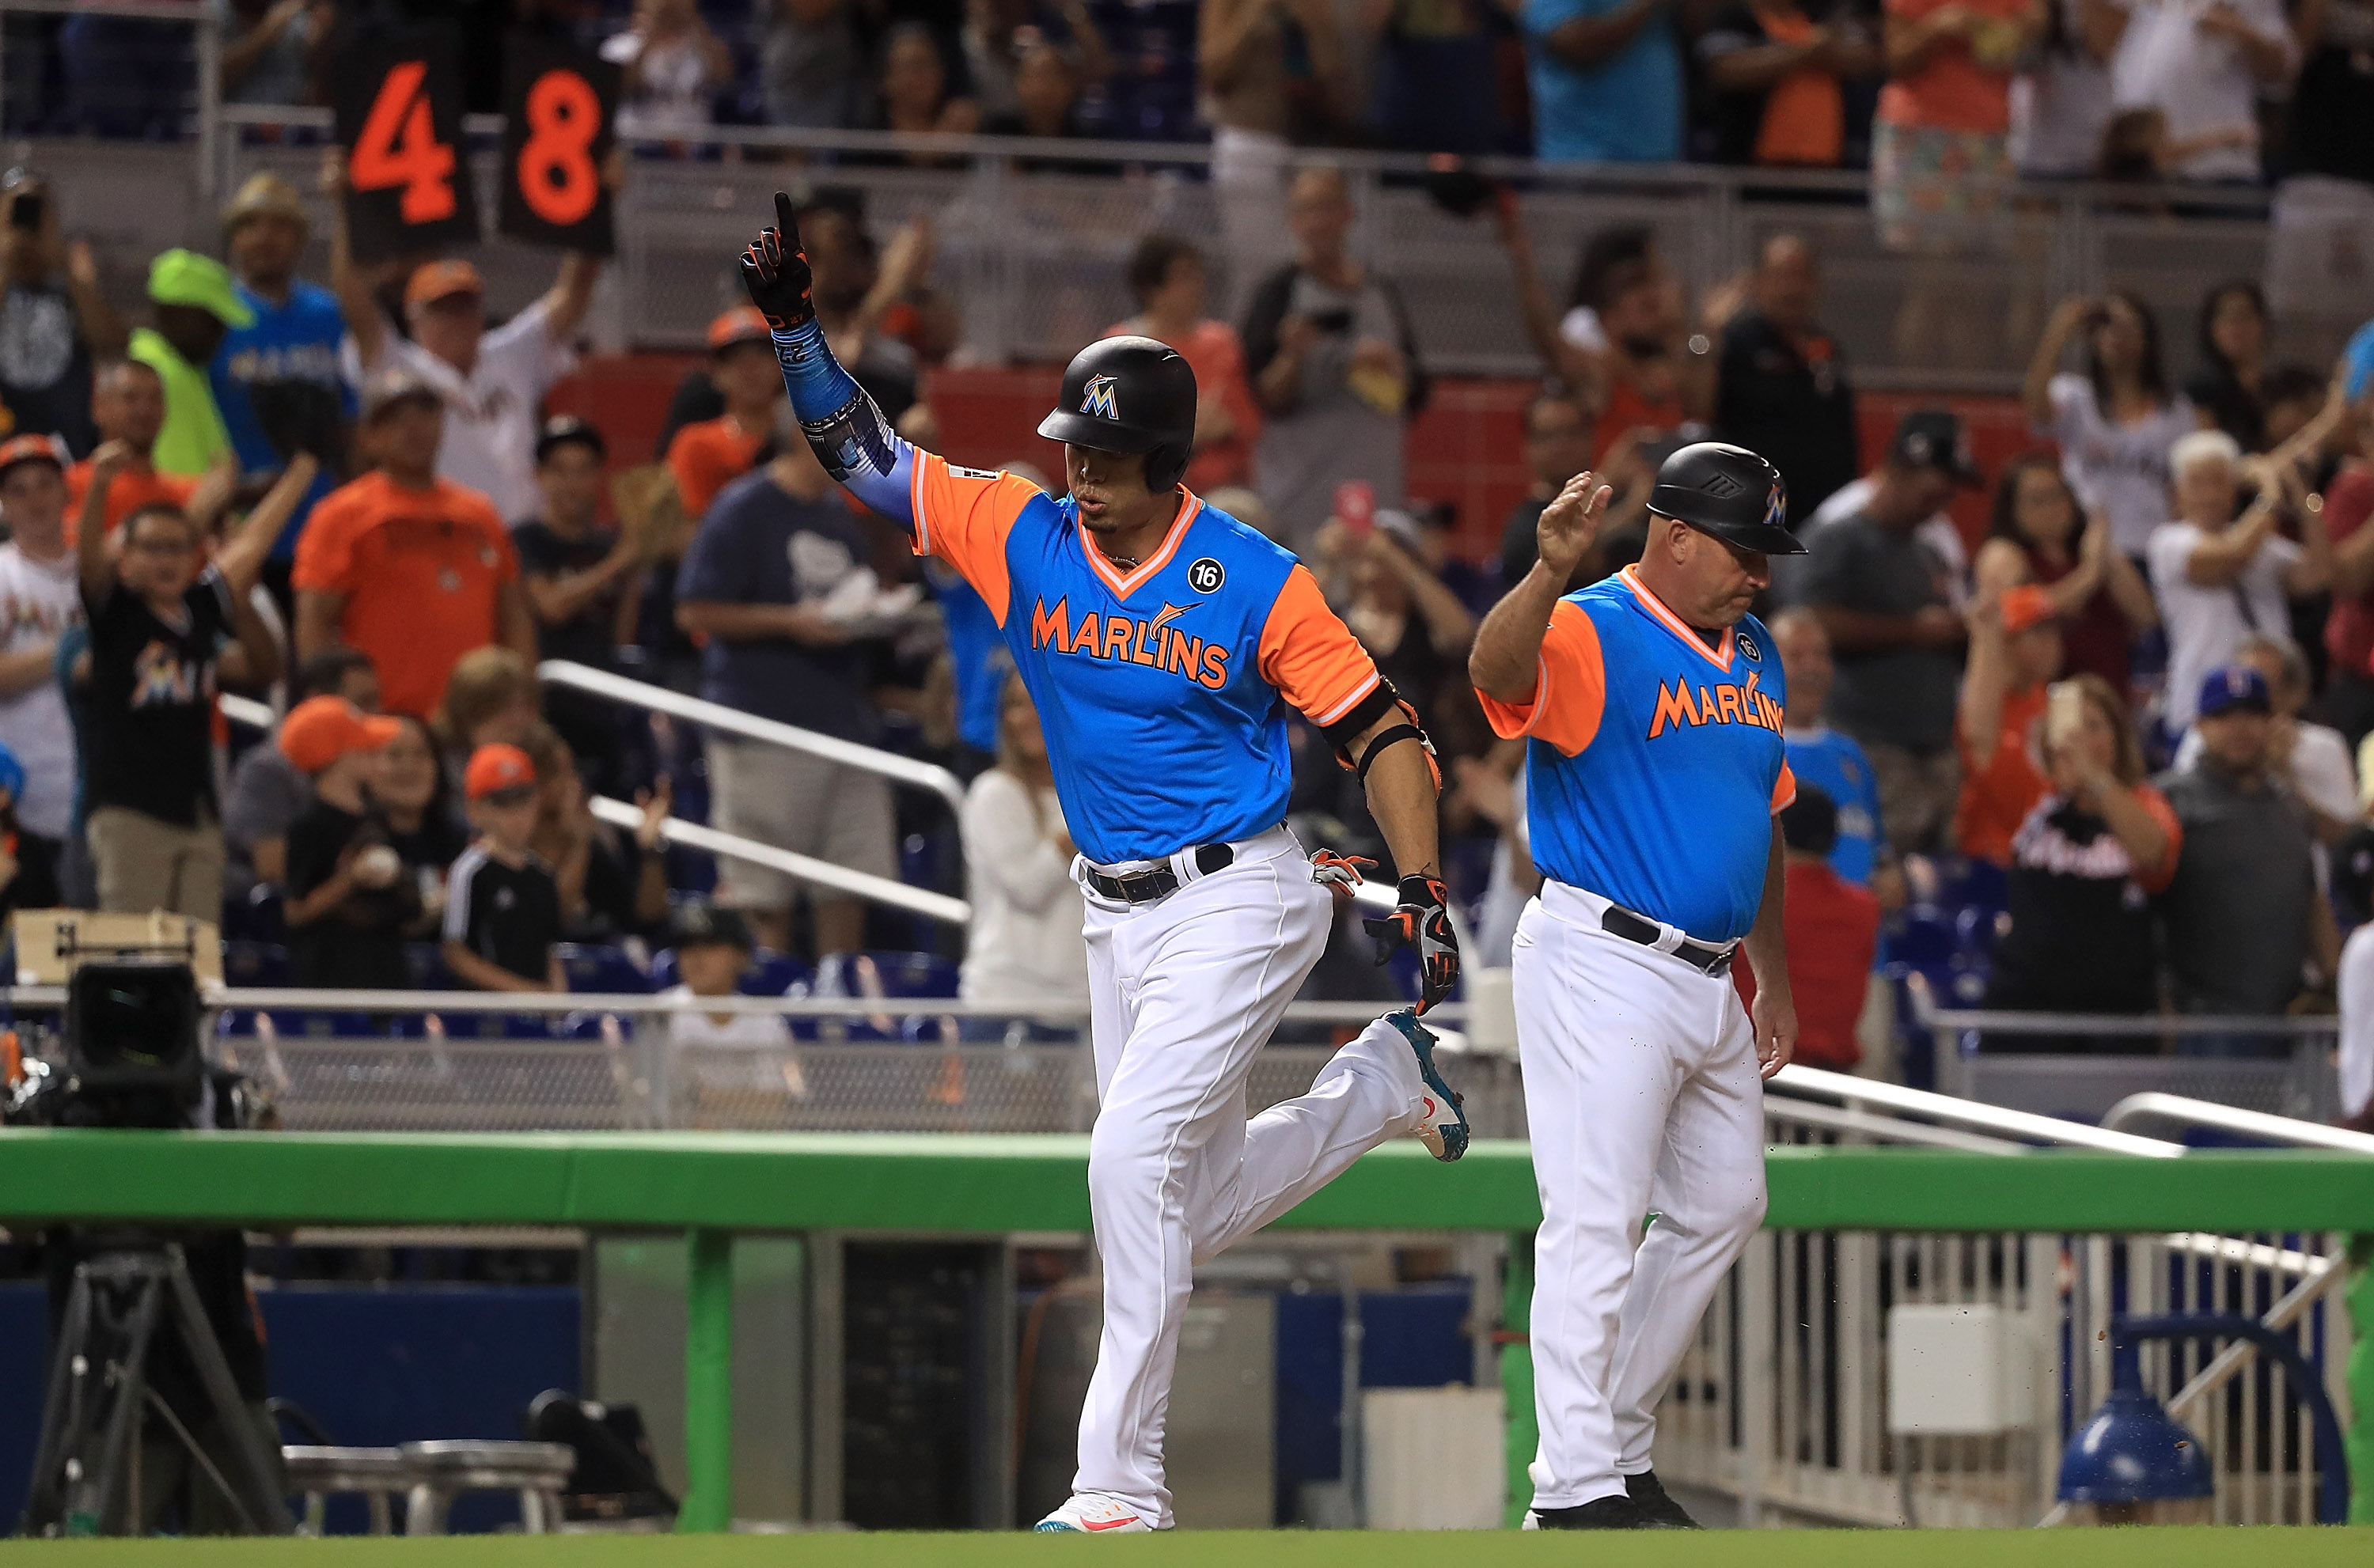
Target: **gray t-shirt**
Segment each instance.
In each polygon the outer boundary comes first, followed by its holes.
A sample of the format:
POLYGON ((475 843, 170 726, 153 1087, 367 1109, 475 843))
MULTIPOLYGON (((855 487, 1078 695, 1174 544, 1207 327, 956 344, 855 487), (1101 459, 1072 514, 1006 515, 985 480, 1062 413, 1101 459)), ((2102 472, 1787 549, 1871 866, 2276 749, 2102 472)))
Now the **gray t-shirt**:
POLYGON ((1400 344, 1399 323, 1383 291, 1372 282, 1351 293, 1339 290, 1298 269, 1293 279, 1287 310, 1320 323, 1320 339, 1304 358, 1295 406, 1269 416, 1256 447, 1254 471, 1263 498, 1292 544, 1300 549, 1333 513, 1336 488, 1348 480, 1367 480, 1379 508, 1399 508, 1404 503, 1404 420, 1399 413, 1385 413, 1363 399, 1351 381, 1354 354, 1361 339, 1400 344))
POLYGON ((2192 767, 2157 779, 2183 828, 2176 876, 2159 900, 2177 1006, 2189 1013, 2280 1014, 2300 989, 2317 891, 2309 828, 2303 812, 2288 793, 2264 780, 2246 789, 2206 756, 2192 767))
MULTIPOLYGON (((1919 752, 1936 752, 1952 744, 1960 672, 1959 657, 1948 649, 1903 649, 1884 652, 1839 653, 1827 712, 1830 722, 1865 744, 1897 745, 1919 752)), ((1864 514, 1814 532, 1802 594, 1804 603, 1879 614, 1910 615, 1929 605, 1950 606, 1950 568, 1916 534, 1886 529, 1864 514)))

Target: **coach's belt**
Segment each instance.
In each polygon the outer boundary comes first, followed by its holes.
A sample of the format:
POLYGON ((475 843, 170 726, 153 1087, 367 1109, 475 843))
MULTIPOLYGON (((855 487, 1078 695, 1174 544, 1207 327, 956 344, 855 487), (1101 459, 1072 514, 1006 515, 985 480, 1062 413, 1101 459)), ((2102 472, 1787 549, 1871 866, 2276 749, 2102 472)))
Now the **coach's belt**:
POLYGON ((1621 907, 1609 904, 1601 917, 1602 929, 1610 934, 1665 952, 1713 977, 1728 973, 1737 944, 1712 946, 1684 937, 1672 950, 1663 948, 1663 930, 1659 924, 1621 907))
MULTIPOLYGON (((1088 863, 1082 867, 1087 885, 1106 899, 1135 905, 1163 898, 1177 891, 1181 883, 1178 873, 1167 860, 1147 863, 1142 870, 1108 871, 1088 863)), ((1200 875, 1210 875, 1231 865, 1236 856, 1232 848, 1226 844, 1206 844, 1187 851, 1200 875)))

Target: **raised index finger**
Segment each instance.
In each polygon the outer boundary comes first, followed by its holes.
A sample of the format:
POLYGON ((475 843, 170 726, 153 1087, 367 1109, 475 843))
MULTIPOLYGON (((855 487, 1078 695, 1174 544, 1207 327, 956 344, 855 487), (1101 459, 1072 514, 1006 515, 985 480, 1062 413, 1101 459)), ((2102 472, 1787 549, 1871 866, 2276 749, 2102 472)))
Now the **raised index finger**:
POLYGON ((787 192, 777 191, 774 195, 777 228, 790 248, 795 248, 798 243, 798 234, 793 202, 787 192))

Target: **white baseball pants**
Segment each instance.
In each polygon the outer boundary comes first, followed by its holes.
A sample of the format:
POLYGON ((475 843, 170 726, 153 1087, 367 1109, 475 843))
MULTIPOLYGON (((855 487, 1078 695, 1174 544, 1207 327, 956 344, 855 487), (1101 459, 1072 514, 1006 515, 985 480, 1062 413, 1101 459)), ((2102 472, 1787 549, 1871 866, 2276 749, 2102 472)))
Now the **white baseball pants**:
POLYGON ((1416 1129, 1427 1093, 1413 1051, 1397 1031, 1381 1020, 1329 1060, 1308 1093, 1247 1119, 1246 1085, 1252 1062, 1322 951, 1334 916, 1332 895, 1312 882, 1309 862, 1292 836, 1281 827, 1238 845, 1236 862, 1157 902, 1130 907, 1086 894, 1093 1040, 1100 1110, 1092 1133, 1088 1178, 1095 1233, 1104 1269, 1104 1319, 1099 1356, 1083 1409, 1075 1490, 1118 1497, 1159 1528, 1173 1523, 1161 1456, 1164 1423, 1193 1263, 1209 1258, 1321 1188, 1370 1147, 1416 1129))
POLYGON ((1625 1492, 1623 1477, 1650 1469, 1657 1406, 1717 1286, 1761 1222, 1766 1205, 1761 1084, 1750 1026, 1730 977, 1707 976, 1670 954, 1607 933, 1599 927, 1604 899, 1551 881, 1522 916, 1514 943, 1512 981, 1531 1143, 1543 1211, 1530 1326, 1540 1445, 1532 1467, 1535 1508, 1565 1508, 1625 1492), (1643 1241, 1643 1217, 1656 1214, 1643 1241))

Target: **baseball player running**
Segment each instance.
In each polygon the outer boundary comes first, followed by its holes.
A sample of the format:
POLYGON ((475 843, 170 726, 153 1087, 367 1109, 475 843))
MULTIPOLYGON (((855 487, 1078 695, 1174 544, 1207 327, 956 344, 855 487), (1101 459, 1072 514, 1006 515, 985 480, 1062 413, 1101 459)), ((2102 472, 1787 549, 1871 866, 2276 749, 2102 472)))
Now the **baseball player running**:
POLYGON ((864 503, 910 527, 917 548, 959 571, 985 599, 1040 714, 1085 902, 1099 1113, 1090 1141, 1089 1200, 1105 1273, 1105 1323, 1082 1419, 1074 1495, 1039 1525, 1040 1531, 1140 1532, 1173 1524, 1160 1445, 1192 1267, 1286 1211, 1385 1139, 1415 1133, 1445 1161, 1464 1153, 1468 1127, 1433 1064, 1432 1037, 1407 1011, 1379 1021, 1333 1058, 1306 1094, 1246 1120, 1250 1065, 1325 946, 1337 891, 1357 878, 1352 863, 1322 852, 1308 860, 1285 826, 1290 770, 1285 708, 1299 709, 1359 775, 1401 875, 1395 915, 1369 923, 1384 956, 1404 943, 1419 951, 1425 1010, 1451 989, 1458 969, 1438 861, 1435 771, 1426 737, 1295 557, 1181 487, 1197 407, 1193 371, 1170 348, 1144 337, 1104 340, 1074 359, 1040 433, 1064 443, 1068 495, 1053 499, 1020 477, 956 467, 898 439, 829 350, 808 298, 809 276, 788 198, 777 195, 778 219, 742 257, 746 287, 770 322, 793 409, 825 467, 864 503))
POLYGON ((1782 941, 1782 848, 1769 819, 1795 795, 1783 751, 1781 665, 1748 604, 1769 579, 1768 556, 1803 550, 1783 526, 1784 485, 1771 463, 1736 446, 1702 442, 1675 451, 1656 476, 1647 546, 1638 566, 1562 599, 1560 591, 1601 525, 1610 493, 1588 472, 1569 483, 1538 521, 1539 561, 1480 627, 1470 671, 1497 731, 1527 738, 1530 839, 1545 881, 1517 927, 1513 982, 1527 1112, 1542 1207, 1531 1328, 1540 1436, 1527 1528, 1694 1527, 1651 1470, 1654 1409, 1719 1281, 1760 1222, 1766 1204, 1760 1082, 1789 1061, 1797 1031, 1782 941), (1753 1012, 1744 1012, 1728 970, 1743 947, 1757 981, 1753 1012))

